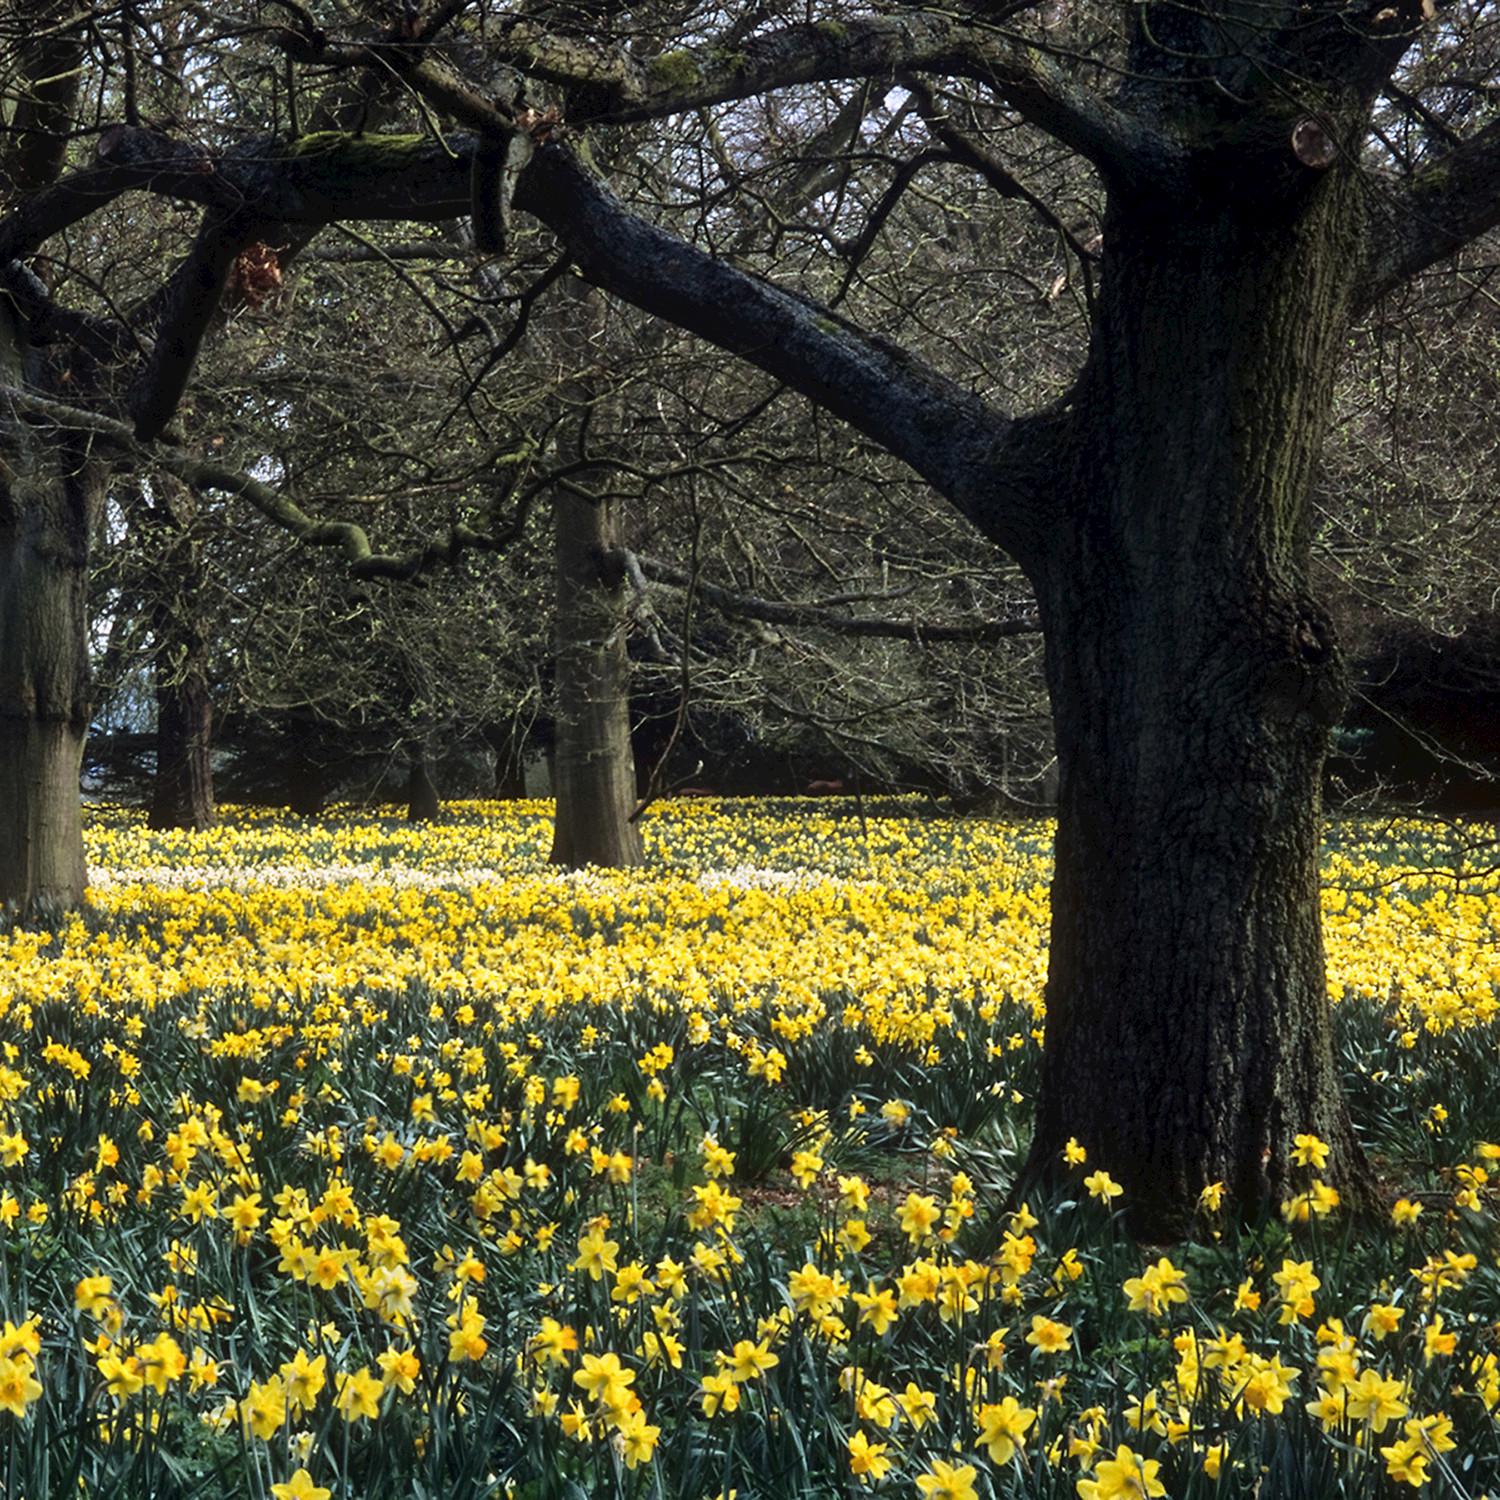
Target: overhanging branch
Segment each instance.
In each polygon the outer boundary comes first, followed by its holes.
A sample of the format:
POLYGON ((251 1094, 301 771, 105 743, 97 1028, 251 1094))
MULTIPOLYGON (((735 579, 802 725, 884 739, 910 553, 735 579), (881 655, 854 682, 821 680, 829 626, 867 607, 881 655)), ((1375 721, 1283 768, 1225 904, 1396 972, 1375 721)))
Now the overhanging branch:
POLYGON ((846 637, 890 639, 925 644, 956 642, 979 643, 1040 634, 1040 622, 1030 617, 1002 620, 958 621, 925 621, 839 614, 836 610, 736 593, 698 578, 692 572, 619 548, 612 556, 640 588, 648 581, 680 589, 693 588, 699 596, 727 616, 781 625, 814 629, 846 637))
POLYGON ((160 436, 177 408, 237 255, 274 227, 293 226, 303 242, 324 225, 349 219, 443 222, 457 217, 469 207, 469 137, 456 150, 425 137, 326 132, 283 143, 266 140, 246 143, 219 155, 141 127, 115 126, 101 136, 97 165, 66 177, 53 187, 34 193, 0 223, 0 264, 26 257, 47 239, 90 215, 124 192, 138 190, 203 206, 206 211, 194 247, 164 287, 149 300, 140 321, 157 332, 156 346, 133 383, 131 406, 143 441, 160 436))
POLYGON ((560 237, 585 274, 608 292, 744 358, 856 427, 912 467, 1024 566, 1037 561, 1049 504, 1045 482, 1023 450, 1027 426, 990 407, 971 390, 891 343, 868 333, 828 308, 723 262, 629 212, 566 148, 552 143, 538 149, 518 188, 517 205, 541 219, 560 237))
POLYGON ((1366 306, 1500 224, 1500 125, 1497 121, 1444 152, 1401 183, 1377 178, 1370 210, 1371 230, 1366 239, 1373 249, 1362 285, 1362 301, 1366 306))
MULTIPOLYGON (((870 16, 794 25, 726 45, 722 38, 663 52, 642 63, 626 48, 562 34, 522 15, 487 29, 484 46, 494 60, 565 92, 570 126, 641 123, 814 82, 893 79, 904 70, 967 78, 990 88, 1007 106, 1119 182, 1160 180, 1182 160, 1178 146, 1142 119, 1073 80, 1039 48, 982 22, 914 8, 897 16, 870 16)), ((469 124, 506 136, 520 123, 508 100, 489 101, 459 80, 429 52, 399 45, 330 42, 323 33, 283 33, 282 45, 301 62, 374 68, 400 77, 432 105, 469 124), (492 115, 490 126, 481 127, 474 105, 492 115)))
MULTIPOLYGON (((516 185, 516 205, 548 225, 590 279, 626 301, 739 355, 845 420, 911 466, 1027 569, 1040 562, 1050 516, 1049 477, 1029 439, 1035 426, 992 409, 972 390, 809 299, 738 269, 630 213, 563 143, 542 139, 516 185)), ((134 186, 240 216, 236 222, 317 225, 348 219, 438 221, 460 217, 471 209, 470 162, 478 138, 467 134, 446 138, 325 133, 288 143, 254 142, 215 158, 143 130, 119 126, 102 143, 110 192, 134 186)), ((166 349, 154 363, 162 378, 144 386, 142 434, 161 431, 191 368, 191 339, 212 299, 187 295, 177 328, 182 347, 166 349)), ((182 274, 188 289, 212 287, 234 238, 217 238, 213 223, 182 274)), ((515 129, 508 117, 468 95, 463 106, 484 132, 515 129)), ((0 247, 33 234, 37 221, 23 212, 0 222, 0 247)), ((92 184, 89 211, 99 203, 98 174, 83 174, 92 184)))
POLYGON ((1160 173, 1176 162, 1176 148, 1140 119, 1072 80, 1040 49, 988 25, 941 12, 910 9, 897 16, 876 15, 790 26, 727 46, 716 40, 666 52, 643 64, 622 47, 602 47, 523 21, 494 29, 485 44, 493 57, 567 91, 573 123, 634 123, 811 83, 864 79, 893 79, 900 71, 921 71, 974 80, 984 85, 1027 120, 1117 178, 1132 179, 1160 173))
MULTIPOLYGON (((525 525, 530 501, 524 501, 503 525, 483 531, 461 524, 450 527, 446 535, 400 553, 376 553, 364 528, 354 523, 318 518, 307 513, 286 492, 243 471, 199 458, 175 444, 140 442, 130 424, 37 396, 15 387, 0 387, 0 401, 8 403, 17 415, 90 437, 110 450, 170 474, 196 489, 222 492, 246 501, 266 518, 308 545, 338 548, 356 577, 410 579, 435 566, 454 563, 468 551, 497 552, 518 538, 525 525)), ((530 456, 530 445, 495 457, 496 467, 523 464, 530 456)))
POLYGON ((133 384, 130 403, 138 439, 152 441, 163 434, 184 395, 204 338, 218 310, 228 278, 238 256, 260 237, 264 221, 208 212, 192 249, 163 290, 152 352, 133 384))

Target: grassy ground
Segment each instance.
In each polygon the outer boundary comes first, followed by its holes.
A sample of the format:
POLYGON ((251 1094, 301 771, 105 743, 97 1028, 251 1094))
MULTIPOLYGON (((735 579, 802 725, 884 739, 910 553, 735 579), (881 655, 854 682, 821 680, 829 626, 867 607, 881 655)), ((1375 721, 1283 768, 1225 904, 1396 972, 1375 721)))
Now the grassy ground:
POLYGON ((1491 1176, 1500 1157, 1494 1018, 1500 1006, 1500 879, 1455 879, 1456 833, 1411 823, 1339 825, 1330 838, 1324 906, 1342 1062, 1360 1126, 1398 1205, 1383 1233, 1355 1232, 1318 1178, 1319 1142, 1306 1141, 1306 1190, 1272 1223, 1232 1227, 1205 1196, 1199 1235, 1167 1251, 1136 1247, 1120 1232, 1112 1187, 1079 1146, 1072 1193, 1008 1217, 998 1210, 1026 1136, 1042 1020, 1049 829, 924 816, 918 803, 695 803, 664 806, 650 823, 645 872, 562 876, 546 869, 544 807, 468 804, 426 830, 349 811, 310 825, 235 809, 212 835, 150 835, 136 815, 99 808, 89 830, 95 902, 57 933, 0 933, 0 1478, 6 1496, 536 1496, 988 1496, 1500 1494, 1500 1292, 1491 1176))

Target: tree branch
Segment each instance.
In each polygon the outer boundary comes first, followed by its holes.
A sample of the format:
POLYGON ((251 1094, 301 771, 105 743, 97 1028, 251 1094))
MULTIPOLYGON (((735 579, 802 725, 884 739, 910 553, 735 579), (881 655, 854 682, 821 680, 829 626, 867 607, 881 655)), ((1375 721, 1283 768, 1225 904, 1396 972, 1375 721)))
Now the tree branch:
MULTIPOLYGON (((540 143, 516 186, 516 205, 550 227, 588 276, 607 291, 741 356, 845 420, 902 459, 1028 569, 1040 559, 1047 514, 1047 473, 1027 438, 1033 428, 990 408, 968 388, 812 301, 722 262, 628 212, 566 146, 540 143)), ((425 137, 321 133, 285 145, 250 143, 215 159, 143 130, 117 126, 100 144, 111 193, 130 186, 205 205, 243 223, 324 224, 343 219, 442 221, 468 213, 471 205, 470 161, 477 142, 466 134, 442 143, 425 137)), ((184 384, 210 290, 233 240, 216 238, 212 223, 183 273, 182 311, 169 335, 179 340, 154 362, 161 379, 142 388, 142 433, 160 432, 184 384)), ((0 248, 17 235, 14 217, 0 222, 0 248)), ((514 129, 502 115, 484 121, 495 129, 514 129)), ((70 220, 81 217, 76 196, 66 200, 70 220)), ((96 188, 87 212, 100 202, 96 188)), ((483 100, 472 111, 484 119, 483 100)))
POLYGON ((165 287, 157 309, 159 321, 151 354, 133 383, 129 402, 138 439, 152 441, 163 434, 184 395, 204 338, 218 310, 229 275, 240 253, 259 239, 265 221, 210 212, 205 215, 193 248, 165 287))
MULTIPOLYGON (((308 545, 339 548, 355 577, 408 580, 440 564, 452 564, 469 551, 496 552, 515 541, 525 526, 530 501, 523 501, 506 524, 483 532, 461 524, 450 527, 446 536, 401 553, 375 553, 365 528, 353 523, 309 516, 287 493, 241 470, 198 458, 176 444, 140 442, 130 424, 38 396, 19 388, 0 386, 0 398, 19 414, 89 438, 136 461, 171 474, 195 489, 218 491, 245 500, 270 521, 308 545)), ((495 459, 496 466, 519 465, 531 456, 529 444, 495 459)))
MULTIPOLYGON (((599 45, 523 18, 489 29, 483 44, 492 59, 566 91, 571 125, 637 123, 810 83, 864 79, 892 79, 903 69, 964 77, 983 83, 1027 120, 1120 181, 1158 179, 1181 159, 1177 146, 1142 120, 1067 77, 1040 49, 983 23, 930 11, 912 10, 897 16, 871 16, 792 26, 725 45, 722 39, 665 52, 642 64, 624 47, 599 45)), ((433 103, 469 123, 478 123, 462 101, 478 97, 432 57, 405 47, 337 43, 287 35, 283 42, 302 60, 321 64, 375 66, 397 73, 433 103)), ((512 123, 508 106, 499 111, 512 123)))
POLYGON ((930 622, 844 615, 829 609, 738 594, 696 578, 692 572, 619 548, 612 556, 633 580, 649 581, 680 589, 691 588, 726 615, 774 624, 812 628, 847 637, 895 639, 922 644, 949 642, 991 642, 1006 638, 1040 634, 1040 622, 1030 618, 995 621, 930 622))
POLYGON ((99 363, 123 363, 141 351, 126 326, 114 320, 66 308, 57 303, 45 283, 21 261, 0 262, 0 296, 11 300, 26 319, 29 340, 38 344, 69 343, 99 363))
POLYGON ((641 121, 802 84, 860 78, 894 78, 898 71, 921 71, 968 78, 985 84, 1027 120, 1115 176, 1129 178, 1158 170, 1175 155, 1167 142, 1143 122, 1071 80, 1039 50, 994 28, 935 12, 913 11, 896 16, 867 16, 838 22, 796 25, 743 41, 731 49, 710 44, 668 52, 644 66, 622 51, 610 53, 583 48, 568 39, 538 38, 533 27, 499 42, 517 67, 571 90, 570 106, 578 120, 641 121))
POLYGON ((53 7, 44 0, 42 4, 14 4, 14 20, 18 24, 20 61, 15 75, 7 81, 6 92, 13 102, 6 143, 0 154, 0 191, 7 197, 16 197, 54 182, 62 170, 73 109, 81 87, 84 29, 82 23, 62 29, 40 27, 53 7))
POLYGON ((34 252, 48 239, 78 223, 131 188, 147 185, 153 174, 149 171, 105 166, 88 168, 65 175, 52 187, 28 195, 0 221, 0 260, 21 259, 34 252))
POLYGON ((395 221, 442 222, 467 211, 469 203, 468 149, 447 148, 428 136, 362 135, 323 131, 284 144, 266 140, 248 143, 218 156, 147 129, 116 125, 101 137, 97 165, 65 176, 55 186, 33 194, 0 221, 0 261, 21 258, 125 192, 137 189, 232 215, 246 215, 285 224, 322 226, 341 218, 395 221))
POLYGON ((838 245, 846 260, 844 275, 834 301, 836 305, 845 299, 868 254, 872 250, 886 223, 919 172, 928 165, 950 162, 954 159, 950 153, 937 151, 923 151, 901 163, 887 188, 870 212, 863 227, 855 238, 838 245))
POLYGON ((218 156, 147 129, 116 125, 101 136, 97 164, 27 198, 15 212, 0 221, 0 263, 20 258, 127 190, 140 190, 204 206, 207 211, 193 250, 145 310, 144 322, 157 328, 156 346, 132 389, 131 406, 143 441, 160 436, 177 408, 237 255, 274 226, 295 226, 304 232, 343 219, 442 222, 468 209, 470 140, 453 150, 427 137, 319 133, 282 145, 266 141, 251 142, 218 156))
POLYGON ((586 275, 606 290, 749 361, 842 418, 906 462, 1025 566, 1037 558, 1046 487, 1025 456, 1024 425, 989 407, 974 392, 884 340, 869 334, 817 303, 725 263, 633 215, 562 146, 541 146, 518 187, 517 205, 541 219, 560 237, 586 275))
POLYGON ((1370 210, 1371 229, 1366 238, 1372 250, 1363 283, 1361 301, 1366 306, 1428 267, 1450 255, 1500 223, 1500 122, 1495 122, 1443 153, 1402 183, 1377 178, 1381 189, 1370 210))

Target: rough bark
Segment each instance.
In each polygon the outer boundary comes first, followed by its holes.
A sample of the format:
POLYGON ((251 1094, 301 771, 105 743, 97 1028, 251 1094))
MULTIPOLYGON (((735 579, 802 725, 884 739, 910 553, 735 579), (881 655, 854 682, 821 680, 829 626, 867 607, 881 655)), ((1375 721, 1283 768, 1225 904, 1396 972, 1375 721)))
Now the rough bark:
MULTIPOLYGON (((89 542, 102 492, 98 466, 67 438, 34 430, 12 411, 0 413, 0 910, 44 921, 80 903, 86 886, 79 781, 90 704, 90 680, 85 631, 89 542)), ((44 0, 17 8, 17 18, 34 33, 18 46, 6 84, 14 105, 0 162, 0 193, 9 203, 52 182, 61 169, 79 78, 79 39, 53 26, 55 8, 44 0)), ((7 268, 6 295, 0 302, 0 379, 14 388, 48 375, 35 350, 27 309, 41 283, 29 272, 7 268)))
POLYGON ((1173 212, 1112 209, 1098 337, 1074 407, 1069 512, 1038 583, 1061 773, 1043 1079, 1030 1172, 1053 1176, 1070 1135, 1124 1184, 1134 1227, 1157 1238, 1183 1231, 1203 1186, 1220 1180, 1243 1210, 1271 1209, 1305 1182, 1288 1160, 1294 1134, 1314 1132, 1334 1151, 1325 1178, 1357 1197, 1367 1178, 1334 1069, 1319 911, 1320 779, 1329 734, 1346 697, 1343 665, 1328 617, 1307 592, 1306 502, 1354 290, 1344 182, 1336 176, 1273 206, 1197 198, 1173 212))
MULTIPOLYGON (((91 703, 86 631, 89 542, 102 496, 102 477, 94 460, 66 438, 34 430, 11 413, 0 416, 0 908, 43 921, 82 902, 87 876, 82 837, 79 777, 91 703)), ((11 311, 0 306, 0 367, 11 382, 22 376, 26 358, 24 329, 11 311)))
POLYGON ((556 554, 555 635, 556 746, 554 764, 556 818, 550 862, 569 868, 593 865, 624 867, 640 864, 644 855, 639 830, 629 818, 637 792, 631 744, 628 691, 630 671, 626 632, 627 585, 622 569, 608 566, 607 555, 619 545, 618 522, 610 502, 595 502, 561 491, 553 500, 556 554))
POLYGON ((589 465, 593 446, 606 444, 621 419, 615 394, 599 364, 606 306, 599 294, 577 279, 562 282, 563 320, 557 332, 560 387, 577 414, 564 430, 572 477, 554 487, 552 497, 555 576, 553 687, 556 705, 551 766, 556 815, 550 861, 565 868, 635 866, 644 859, 640 833, 631 815, 636 803, 637 785, 630 729, 627 574, 616 553, 622 541, 619 512, 613 501, 593 498, 587 490, 600 472, 589 465))

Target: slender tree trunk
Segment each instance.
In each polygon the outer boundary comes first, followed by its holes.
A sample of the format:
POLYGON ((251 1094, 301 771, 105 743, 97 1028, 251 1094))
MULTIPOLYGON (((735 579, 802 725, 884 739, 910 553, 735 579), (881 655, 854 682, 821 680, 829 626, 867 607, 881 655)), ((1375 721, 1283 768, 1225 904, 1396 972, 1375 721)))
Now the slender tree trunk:
POLYGON ((1068 511, 1039 578, 1060 775, 1044 1070, 1030 1172, 1054 1176, 1070 1135, 1123 1183, 1135 1228, 1165 1238, 1187 1228, 1201 1188, 1219 1180, 1244 1209, 1273 1208, 1310 1178, 1289 1161, 1293 1135, 1313 1132, 1333 1148, 1325 1178, 1357 1197, 1368 1181, 1333 1064, 1319 906, 1320 782, 1327 740, 1345 699, 1345 674, 1329 618, 1307 593, 1307 497, 1348 317, 1350 248, 1335 237, 1336 204, 1314 200, 1280 224, 1220 204, 1200 204, 1175 220, 1158 206, 1134 219, 1112 209, 1099 333, 1069 438, 1068 511))
MULTIPOLYGON (((90 678, 85 625, 90 541, 102 498, 102 474, 97 462, 67 442, 31 429, 22 421, 7 417, 0 426, 0 907, 43 920, 82 903, 87 875, 82 840, 80 769, 90 710, 90 678)), ((0 309, 0 374, 8 383, 20 380, 25 365, 24 332, 10 313, 0 309)))
MULTIPOLYGON (((561 485, 553 494, 555 570, 554 656, 555 734, 552 774, 556 811, 551 862, 571 869, 584 866, 627 867, 642 863, 643 849, 638 827, 630 819, 638 794, 630 731, 627 583, 622 570, 604 561, 621 542, 618 513, 612 501, 593 502, 561 485)), ((596 368, 598 349, 587 335, 603 331, 604 304, 599 294, 577 281, 563 287, 570 306, 557 343, 569 367, 560 373, 580 409, 573 458, 586 465, 590 443, 608 442, 608 429, 621 426, 613 395, 596 368)), ((589 470, 582 467, 575 481, 586 484, 589 470)))
POLYGON ((157 479, 155 498, 149 510, 142 509, 143 535, 162 542, 155 571, 158 596, 153 610, 154 666, 157 725, 156 768, 148 823, 152 828, 210 829, 217 822, 212 767, 212 706, 209 688, 208 645, 199 615, 204 586, 202 564, 192 529, 195 507, 192 493, 168 479, 157 479))
POLYGON ((217 822, 212 771, 212 706, 200 647, 188 661, 170 670, 159 665, 155 694, 157 707, 156 768, 148 823, 152 828, 211 829, 217 822))
POLYGON ((553 499, 556 554, 555 634, 556 749, 553 774, 557 809, 551 862, 570 868, 593 864, 620 868, 641 863, 643 854, 640 832, 630 818, 636 795, 636 778, 631 745, 628 690, 630 671, 626 631, 626 581, 620 571, 607 568, 603 559, 619 544, 617 519, 609 502, 594 503, 560 491, 553 499))
POLYGON ((489 725, 485 738, 495 756, 494 795, 498 800, 516 800, 526 797, 525 748, 523 739, 510 724, 489 725))
POLYGON ((418 748, 412 752, 409 763, 407 795, 407 821, 416 822, 431 821, 439 816, 441 809, 440 798, 431 774, 429 760, 425 750, 418 748))

